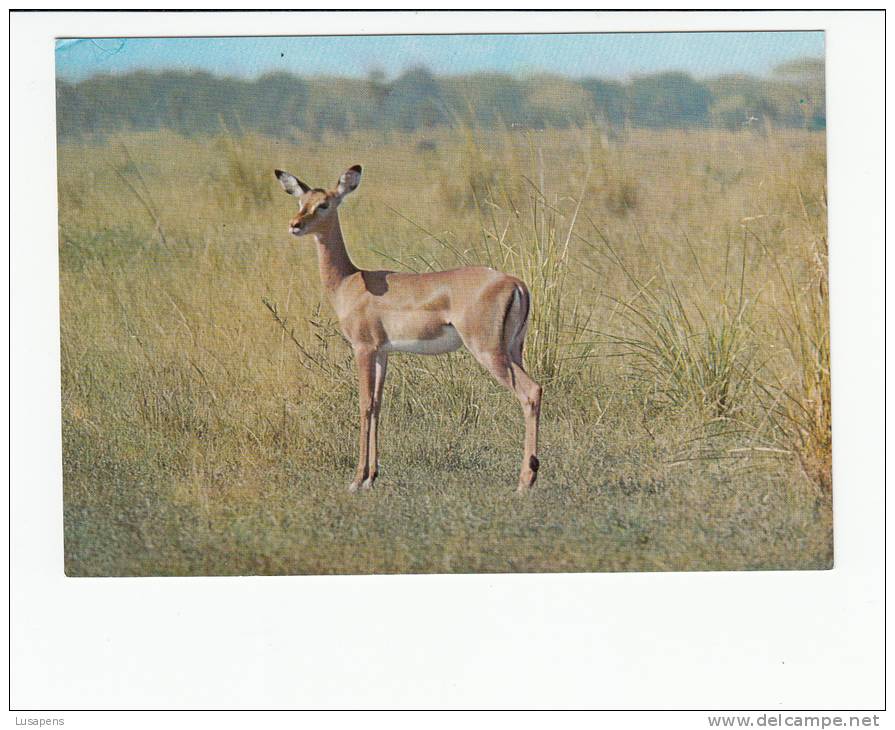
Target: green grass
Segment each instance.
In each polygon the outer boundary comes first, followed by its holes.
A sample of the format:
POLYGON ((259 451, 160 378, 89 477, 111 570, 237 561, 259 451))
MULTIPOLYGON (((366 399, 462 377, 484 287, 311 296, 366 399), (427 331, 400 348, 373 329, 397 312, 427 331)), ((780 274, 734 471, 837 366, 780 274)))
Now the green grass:
POLYGON ((636 133, 615 147, 602 145, 598 134, 587 129, 533 133, 434 132, 424 153, 416 152, 417 137, 388 142, 371 135, 325 138, 310 148, 257 137, 188 139, 158 132, 60 147, 60 250, 66 571, 71 575, 148 575, 826 568, 832 562, 832 521, 829 478, 829 343, 826 295, 824 141, 820 134, 636 133), (475 262, 493 265, 524 277, 535 295, 527 362, 545 388, 538 486, 526 497, 514 493, 524 430, 518 404, 464 352, 436 358, 391 357, 382 421, 382 472, 373 493, 349 494, 358 429, 353 361, 320 290, 313 247, 284 232, 294 204, 278 190, 272 168, 289 168, 314 184, 329 184, 355 161, 365 165, 364 183, 340 213, 349 248, 358 265, 423 271, 475 262))

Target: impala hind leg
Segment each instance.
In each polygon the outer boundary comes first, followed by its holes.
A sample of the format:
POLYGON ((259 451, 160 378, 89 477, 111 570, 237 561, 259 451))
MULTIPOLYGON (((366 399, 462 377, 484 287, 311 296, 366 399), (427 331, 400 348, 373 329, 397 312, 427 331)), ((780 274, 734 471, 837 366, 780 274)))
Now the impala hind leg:
POLYGON ((525 372, 522 364, 506 353, 484 353, 473 351, 474 356, 492 375, 496 380, 515 394, 521 405, 525 421, 525 435, 524 450, 517 491, 523 492, 535 483, 540 464, 537 455, 538 429, 542 395, 542 387, 525 372))
POLYGON ((518 490, 523 491, 532 486, 536 481, 540 463, 537 456, 538 436, 542 394, 542 387, 527 374, 521 363, 513 360, 510 365, 513 383, 513 389, 522 406, 525 422, 525 440, 523 460, 519 479, 518 490))
POLYGON ((355 476, 348 489, 353 492, 363 488, 369 488, 372 484, 372 480, 368 480, 370 473, 370 436, 373 411, 373 399, 375 387, 375 376, 376 354, 373 350, 357 348, 355 354, 358 375, 358 389, 360 416, 359 455, 355 476))

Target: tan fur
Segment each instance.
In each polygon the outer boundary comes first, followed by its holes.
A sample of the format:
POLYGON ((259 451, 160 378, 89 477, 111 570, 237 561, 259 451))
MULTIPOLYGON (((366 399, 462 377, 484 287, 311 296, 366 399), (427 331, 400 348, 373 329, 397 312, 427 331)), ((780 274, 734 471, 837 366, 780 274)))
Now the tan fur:
POLYGON ((530 294, 525 284, 519 279, 486 267, 467 267, 423 274, 360 270, 352 263, 344 244, 337 211, 344 197, 359 185, 361 170, 357 165, 342 175, 337 186, 330 190, 311 189, 287 173, 275 171, 283 187, 299 200, 299 211, 289 222, 289 232, 296 236, 310 235, 316 242, 322 285, 335 311, 342 332, 354 350, 358 369, 361 419, 358 467, 349 489, 370 488, 378 473, 378 421, 389 351, 406 351, 432 354, 453 350, 455 335, 496 380, 515 393, 522 406, 526 425, 523 461, 519 479, 519 490, 528 489, 538 476, 537 437, 542 389, 523 369, 522 352, 530 309, 530 294))

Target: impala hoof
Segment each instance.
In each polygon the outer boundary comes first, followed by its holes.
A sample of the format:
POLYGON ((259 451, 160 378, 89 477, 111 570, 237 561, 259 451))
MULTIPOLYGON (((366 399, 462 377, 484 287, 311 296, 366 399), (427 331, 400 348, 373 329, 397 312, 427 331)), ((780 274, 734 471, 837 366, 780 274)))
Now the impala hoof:
POLYGON ((348 485, 347 491, 351 493, 357 492, 358 490, 362 488, 362 482, 354 481, 348 485))
POLYGON ((365 491, 368 491, 372 489, 374 480, 372 478, 368 478, 362 482, 360 488, 365 491))
POLYGON ((531 455, 527 463, 523 468, 520 474, 517 492, 522 493, 526 492, 529 488, 533 486, 537 479, 540 462, 536 456, 531 455))
POLYGON ((517 492, 522 493, 527 492, 532 487, 533 487, 537 479, 537 472, 530 472, 520 476, 519 483, 518 482, 517 492))

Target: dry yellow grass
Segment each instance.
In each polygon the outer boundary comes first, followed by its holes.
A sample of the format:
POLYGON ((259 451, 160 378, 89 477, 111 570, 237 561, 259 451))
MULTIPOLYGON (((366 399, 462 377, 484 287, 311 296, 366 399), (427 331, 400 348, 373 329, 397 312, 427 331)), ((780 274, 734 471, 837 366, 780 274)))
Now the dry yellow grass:
POLYGON ((158 574, 822 568, 832 563, 824 136, 816 133, 634 132, 610 146, 594 130, 488 133, 470 129, 382 139, 372 135, 333 136, 302 146, 262 137, 185 139, 165 132, 110 138, 98 144, 61 144, 59 166, 66 566, 70 575, 158 574), (521 500, 512 490, 523 428, 518 406, 465 355, 394 358, 386 388, 381 481, 369 496, 344 493, 356 447, 356 387, 350 354, 320 293, 313 247, 285 233, 293 202, 280 192, 271 170, 286 167, 314 184, 331 184, 345 166, 363 163, 365 183, 340 214, 350 251, 360 267, 425 269, 484 262, 523 276, 536 301, 527 357, 533 375, 546 385, 541 474, 536 492, 521 500))

